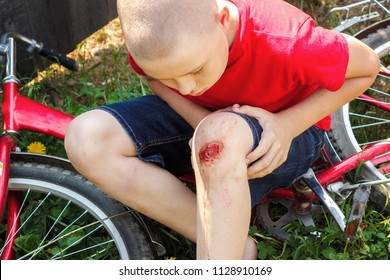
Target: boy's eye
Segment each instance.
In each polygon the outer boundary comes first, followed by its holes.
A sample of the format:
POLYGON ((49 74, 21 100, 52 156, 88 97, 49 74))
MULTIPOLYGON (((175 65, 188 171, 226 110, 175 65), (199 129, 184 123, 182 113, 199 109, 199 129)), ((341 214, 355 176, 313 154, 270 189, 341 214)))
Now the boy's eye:
POLYGON ((203 67, 199 68, 196 72, 195 70, 194 74, 199 74, 203 69, 203 67))

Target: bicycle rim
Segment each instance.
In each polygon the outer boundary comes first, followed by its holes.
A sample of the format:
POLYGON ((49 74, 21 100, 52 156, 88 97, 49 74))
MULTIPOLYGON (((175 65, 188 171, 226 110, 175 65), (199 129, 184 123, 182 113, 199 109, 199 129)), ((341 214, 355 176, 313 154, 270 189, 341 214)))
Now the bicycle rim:
MULTIPOLYGON (((48 165, 23 163, 12 164, 9 191, 17 191, 22 193, 21 209, 19 214, 20 220, 20 227, 17 231, 18 236, 14 243, 15 253, 15 258, 22 259, 151 259, 152 255, 148 243, 130 210, 106 196, 98 190, 84 181, 81 176, 66 170, 62 170, 48 165), (36 178, 31 178, 30 174, 36 174, 36 178), (15 169, 19 169, 16 174, 12 174, 15 169)), ((2 246, 8 242, 2 235, 2 246)))
MULTIPOLYGON (((367 146, 390 138, 390 112, 380 108, 374 104, 390 105, 390 76, 379 74, 370 89, 362 96, 344 106, 333 114, 332 128, 329 134, 333 145, 341 159, 345 158, 360 151, 367 146), (370 103, 366 100, 370 98, 374 98, 370 103)), ((376 31, 362 40, 374 50, 380 58, 382 65, 389 69, 390 65, 390 25, 385 28, 376 31)), ((358 169, 358 178, 365 180, 374 180, 383 179, 389 176, 390 153, 387 154, 370 162, 368 162, 358 169)), ((390 213, 389 198, 390 188, 390 184, 383 184, 373 188, 371 194, 371 201, 382 210, 390 213)))

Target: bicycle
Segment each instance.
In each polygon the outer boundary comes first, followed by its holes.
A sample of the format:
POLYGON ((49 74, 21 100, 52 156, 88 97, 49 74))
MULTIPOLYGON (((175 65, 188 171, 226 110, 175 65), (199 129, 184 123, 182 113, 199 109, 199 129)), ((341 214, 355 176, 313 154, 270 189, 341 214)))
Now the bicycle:
MULTIPOLYGON (((26 259, 115 259, 152 259, 157 254, 163 254, 164 249, 156 240, 145 218, 138 213, 110 198, 75 171, 67 159, 57 157, 20 152, 18 148, 18 136, 20 130, 34 131, 63 139, 66 127, 73 117, 26 98, 19 93, 19 82, 15 72, 16 58, 16 42, 21 42, 31 52, 35 52, 48 57, 70 69, 77 69, 77 62, 47 48, 43 44, 15 33, 7 33, 2 36, 0 42, 0 58, 6 65, 6 72, 2 88, 3 93, 2 108, 3 127, 0 142, 0 215, 7 214, 3 224, 8 225, 0 251, 3 259, 19 258, 26 259), (37 235, 24 232, 23 228, 34 224, 37 235)), ((285 240, 290 236, 283 229, 286 222, 297 219, 307 224, 314 224, 313 216, 319 208, 316 201, 321 201, 332 214, 347 238, 353 238, 356 234, 368 196, 370 185, 384 186, 384 192, 380 187, 372 188, 371 195, 386 213, 390 213, 390 207, 386 202, 389 197, 390 181, 383 175, 389 172, 389 162, 390 144, 389 139, 380 141, 362 150, 356 143, 362 143, 359 137, 355 136, 349 123, 354 123, 345 116, 350 107, 346 107, 335 113, 334 126, 328 135, 329 139, 323 151, 323 163, 319 166, 313 166, 314 173, 310 171, 294 186, 285 190, 278 190, 272 193, 256 207, 255 214, 264 227, 270 229, 275 237, 285 240), (351 214, 347 222, 345 216, 326 190, 341 194, 345 191, 355 190, 356 201, 355 206, 357 210, 351 214), (275 221, 271 216, 270 209, 273 202, 285 205, 288 210, 288 214, 275 221), (343 180, 356 168, 364 172, 359 172, 365 182, 349 185, 343 180), (367 162, 360 168, 361 160, 367 162), (354 147, 350 152, 349 146, 354 147)), ((359 36, 377 51, 385 66, 389 65, 386 61, 390 47, 387 39, 381 36, 384 30, 387 35, 390 31, 389 22, 385 19, 373 25, 369 25, 359 36)), ((374 84, 384 88, 383 92, 388 92, 386 81, 389 77, 389 69, 384 67, 377 79, 381 81, 374 84)), ((386 114, 381 119, 388 119, 389 108, 387 95, 378 108, 386 114)), ((359 1, 360 5, 372 5, 376 9, 388 1, 369 1, 359 1)), ((181 177, 183 182, 193 182, 192 174, 181 177)), ((384 138, 388 138, 387 129, 383 131, 384 138)), ((370 18, 375 18, 370 10, 370 18)), ((375 103, 370 99, 369 104, 375 103)))
POLYGON ((73 117, 22 96, 18 91, 20 83, 16 75, 16 41, 26 45, 29 49, 49 58, 72 70, 76 70, 78 66, 77 62, 58 53, 31 39, 15 33, 8 33, 1 37, 0 56, 6 63, 6 75, 2 82, 3 88, 2 111, 3 127, 0 143, 0 182, 1 186, 0 201, 0 216, 3 217, 6 200, 8 204, 6 221, 8 225, 6 235, 2 242, 0 253, 3 259, 11 259, 15 254, 24 255, 22 259, 48 258, 55 259, 115 258, 130 259, 149 259, 153 257, 150 242, 139 214, 109 198, 76 172, 67 160, 51 156, 18 152, 18 139, 20 130, 35 131, 64 140, 65 129, 73 117), (35 236, 22 230, 29 224, 35 226, 35 236), (19 235, 24 235, 25 239, 16 239, 19 235))

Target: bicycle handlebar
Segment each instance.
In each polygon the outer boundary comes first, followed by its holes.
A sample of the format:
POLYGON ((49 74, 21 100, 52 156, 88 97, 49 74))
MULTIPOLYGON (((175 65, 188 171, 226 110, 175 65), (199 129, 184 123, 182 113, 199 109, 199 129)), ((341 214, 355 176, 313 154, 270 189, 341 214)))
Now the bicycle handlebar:
POLYGON ((57 52, 52 49, 47 47, 42 44, 42 47, 39 53, 41 55, 48 58, 48 59, 65 67, 70 70, 77 71, 79 67, 79 65, 77 61, 62 54, 57 52))
POLYGON ((2 35, 0 40, 0 44, 6 44, 8 39, 12 38, 22 43, 27 46, 27 52, 35 52, 49 59, 50 60, 63 66, 70 70, 77 71, 79 67, 79 65, 77 61, 62 54, 48 47, 44 46, 44 44, 35 40, 22 35, 17 33, 9 32, 11 33, 6 33, 2 35))

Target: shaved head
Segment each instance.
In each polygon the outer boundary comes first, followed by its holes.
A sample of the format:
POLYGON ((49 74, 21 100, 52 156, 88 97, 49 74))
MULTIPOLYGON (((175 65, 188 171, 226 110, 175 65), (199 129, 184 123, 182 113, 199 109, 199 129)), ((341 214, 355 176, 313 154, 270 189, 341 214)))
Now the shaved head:
POLYGON ((192 40, 198 36, 205 36, 210 32, 212 24, 215 22, 215 15, 216 11, 215 0, 117 0, 118 13, 124 34, 126 46, 133 57, 143 59, 149 59, 160 58, 168 55, 173 52, 181 40, 192 40))

